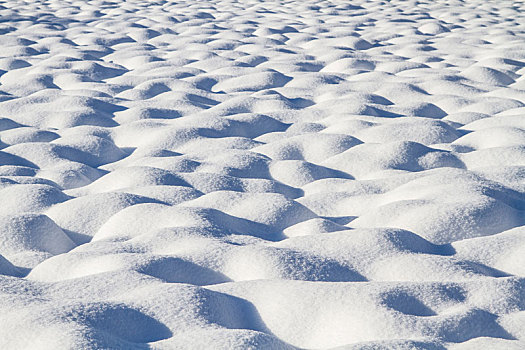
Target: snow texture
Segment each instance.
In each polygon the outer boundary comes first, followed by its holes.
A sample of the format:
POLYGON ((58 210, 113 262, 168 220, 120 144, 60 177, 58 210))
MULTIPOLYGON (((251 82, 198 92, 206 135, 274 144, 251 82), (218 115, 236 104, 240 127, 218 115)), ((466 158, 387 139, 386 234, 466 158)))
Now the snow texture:
POLYGON ((0 0, 0 349, 525 349, 525 2, 503 0, 420 0, 416 1, 344 0, 0 0))

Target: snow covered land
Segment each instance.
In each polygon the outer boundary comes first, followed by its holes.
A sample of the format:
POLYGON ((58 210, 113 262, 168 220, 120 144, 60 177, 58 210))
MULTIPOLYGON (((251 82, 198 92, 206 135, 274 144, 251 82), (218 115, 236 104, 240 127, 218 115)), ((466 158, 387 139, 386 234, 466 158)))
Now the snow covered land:
POLYGON ((461 349, 525 349, 525 2, 498 0, 267 0, 0 0, 0 349, 461 349))

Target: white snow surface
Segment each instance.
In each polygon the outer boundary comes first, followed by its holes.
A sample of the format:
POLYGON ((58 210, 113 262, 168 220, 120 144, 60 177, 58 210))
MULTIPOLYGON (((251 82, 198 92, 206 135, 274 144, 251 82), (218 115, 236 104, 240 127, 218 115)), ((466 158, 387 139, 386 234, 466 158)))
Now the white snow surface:
POLYGON ((525 349, 525 2, 501 0, 437 1, 249 0, 1 0, 0 9, 0 349, 525 349))

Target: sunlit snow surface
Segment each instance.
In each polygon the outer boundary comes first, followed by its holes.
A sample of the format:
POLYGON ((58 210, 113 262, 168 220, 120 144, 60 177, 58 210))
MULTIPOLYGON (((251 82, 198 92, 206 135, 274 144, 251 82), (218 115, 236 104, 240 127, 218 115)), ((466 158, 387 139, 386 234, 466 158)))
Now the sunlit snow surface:
POLYGON ((166 1, 0 0, 0 349, 525 349, 525 3, 518 1, 166 1))

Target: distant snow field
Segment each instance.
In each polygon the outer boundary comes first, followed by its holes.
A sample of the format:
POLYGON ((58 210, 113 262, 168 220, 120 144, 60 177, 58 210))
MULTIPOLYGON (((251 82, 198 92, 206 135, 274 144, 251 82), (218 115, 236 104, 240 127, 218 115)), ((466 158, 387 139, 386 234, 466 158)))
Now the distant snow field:
POLYGON ((455 349, 525 349, 525 1, 241 0, 0 0, 0 349, 455 349))

